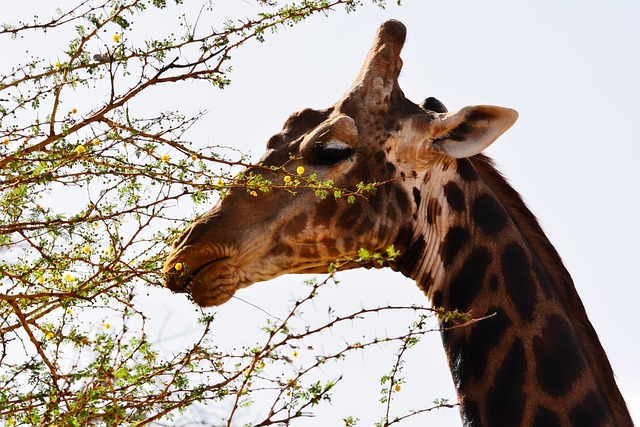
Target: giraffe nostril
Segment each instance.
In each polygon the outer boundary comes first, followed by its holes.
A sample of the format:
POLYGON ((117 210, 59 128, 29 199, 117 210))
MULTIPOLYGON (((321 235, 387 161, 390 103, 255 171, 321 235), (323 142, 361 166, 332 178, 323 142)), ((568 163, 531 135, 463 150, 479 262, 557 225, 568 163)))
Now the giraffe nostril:
POLYGON ((190 225, 187 229, 182 232, 178 237, 173 240, 172 247, 174 250, 182 245, 187 238, 191 228, 194 226, 190 225))
POLYGON ((176 250, 183 246, 187 246, 196 242, 204 234, 203 225, 198 222, 194 222, 196 223, 191 224, 188 228, 184 230, 182 234, 176 238, 173 242, 173 249, 176 250))

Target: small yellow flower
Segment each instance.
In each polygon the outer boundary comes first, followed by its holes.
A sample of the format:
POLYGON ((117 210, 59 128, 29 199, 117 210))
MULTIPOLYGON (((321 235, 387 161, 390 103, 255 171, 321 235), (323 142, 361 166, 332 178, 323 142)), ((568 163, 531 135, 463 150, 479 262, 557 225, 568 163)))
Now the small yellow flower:
POLYGON ((259 367, 257 368, 263 369, 265 367, 265 363, 263 361, 259 361, 257 365, 259 367))
POLYGON ((297 167, 296 171, 298 175, 300 175, 304 174, 305 170, 303 166, 298 166, 300 167, 297 167))
POLYGON ((85 151, 85 147, 82 145, 78 145, 75 150, 78 155, 80 155, 84 153, 85 151))
POLYGON ((257 196, 257 192, 255 191, 251 191, 250 194, 255 197, 257 196))
POLYGON ((161 158, 162 162, 167 163, 169 160, 169 156, 167 154, 163 154, 161 158))
POLYGON ((112 38, 113 40, 113 42, 118 43, 120 40, 120 35, 116 33, 117 34, 114 34, 112 38))
POLYGON ((97 221, 93 223, 93 226, 97 228, 98 226, 99 228, 100 223, 99 225, 99 221, 98 223, 97 221))
POLYGON ((61 65, 59 61, 56 61, 55 64, 55 68, 60 69, 61 65))
POLYGON ((83 248, 83 252, 86 254, 89 254, 91 251, 91 249, 89 245, 85 245, 83 248))
POLYGON ((38 283, 41 284, 43 284, 45 282, 45 278, 42 276, 41 275, 38 279, 38 283))
POLYGON ((93 142, 95 146, 98 146, 100 144, 100 140, 99 139, 95 139, 93 142))
POLYGON ((198 158, 196 154, 193 154, 191 157, 191 159, 194 161, 198 159, 196 158, 198 158))
POLYGON ((66 311, 67 314, 71 315, 72 313, 72 309, 70 308, 69 307, 66 311))
POLYGON ((224 181, 222 179, 218 179, 217 182, 217 186, 219 187, 223 187, 224 185, 224 181))
POLYGON ((182 270, 183 266, 183 264, 181 263, 176 263, 174 266, 175 270, 178 271, 182 270))
POLYGON ((287 391, 286 396, 289 397, 291 396, 291 392, 289 391, 287 391))
POLYGON ((72 114, 76 114, 77 113, 77 109, 75 108, 74 107, 71 111, 72 114))
POLYGON ((8 145, 10 141, 9 138, 5 138, 3 141, 3 145, 7 146, 8 145))
POLYGON ((296 358, 297 356, 298 358, 298 353, 297 351, 293 351, 292 353, 292 357, 296 358))
POLYGON ((401 390, 401 386, 398 384, 397 383, 394 387, 394 389, 396 392, 400 392, 401 390))
POLYGON ((104 326, 105 330, 109 330, 111 327, 110 323, 105 323, 104 326))
POLYGON ((284 182, 286 183, 290 183, 291 181, 291 176, 287 175, 285 176, 284 177, 284 182))
POLYGON ((46 335, 46 339, 49 340, 50 340, 56 335, 51 331, 49 331, 46 335))
POLYGON ((75 280, 71 275, 67 273, 65 276, 65 280, 69 282, 74 282, 75 280))

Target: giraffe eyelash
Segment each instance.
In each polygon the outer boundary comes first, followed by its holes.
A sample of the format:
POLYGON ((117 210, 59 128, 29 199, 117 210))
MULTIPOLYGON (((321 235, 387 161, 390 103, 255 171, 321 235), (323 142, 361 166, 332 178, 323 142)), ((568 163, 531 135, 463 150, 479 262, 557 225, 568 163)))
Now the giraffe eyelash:
POLYGON ((329 166, 340 162, 352 156, 353 150, 349 145, 341 141, 330 141, 326 143, 315 143, 310 162, 311 164, 323 166, 329 166))

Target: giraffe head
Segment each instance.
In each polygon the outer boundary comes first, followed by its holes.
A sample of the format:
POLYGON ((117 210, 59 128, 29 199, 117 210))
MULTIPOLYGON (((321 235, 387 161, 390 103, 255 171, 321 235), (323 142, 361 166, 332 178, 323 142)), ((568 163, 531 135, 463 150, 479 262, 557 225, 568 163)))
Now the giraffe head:
POLYGON ((517 114, 514 110, 492 106, 472 106, 450 113, 437 100, 430 98, 421 105, 408 101, 397 83, 402 64, 400 53, 406 34, 405 26, 397 21, 386 21, 382 26, 360 72, 352 86, 334 106, 323 110, 306 109, 289 116, 281 131, 268 140, 267 150, 257 166, 246 170, 245 174, 259 174, 276 183, 283 183, 283 171, 271 172, 267 168, 284 166, 286 173, 294 173, 302 165, 305 175, 315 174, 319 181, 332 180, 336 188, 355 189, 359 183, 377 183, 377 193, 358 197, 351 203, 343 197, 321 199, 310 189, 296 188, 296 194, 280 189, 254 195, 242 188, 234 188, 210 211, 194 223, 177 239, 164 267, 169 288, 178 292, 190 292, 195 302, 204 306, 219 305, 228 300, 237 289, 287 273, 322 273, 338 258, 355 255, 359 248, 382 251, 393 244, 402 254, 391 266, 410 275, 402 266, 403 257, 415 232, 419 217, 421 187, 444 185, 436 174, 431 173, 435 165, 474 155, 486 148, 515 122, 517 114), (180 271, 174 269, 177 263, 184 265, 180 271))

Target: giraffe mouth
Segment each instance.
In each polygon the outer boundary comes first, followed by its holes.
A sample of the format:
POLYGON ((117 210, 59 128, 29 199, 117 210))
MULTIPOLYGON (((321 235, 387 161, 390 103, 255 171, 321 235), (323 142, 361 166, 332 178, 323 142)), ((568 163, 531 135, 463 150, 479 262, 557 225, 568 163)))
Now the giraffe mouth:
POLYGON ((225 302, 231 298, 237 289, 249 285, 243 283, 237 270, 232 263, 230 257, 220 257, 208 261, 200 265, 192 271, 188 271, 188 265, 181 266, 186 270, 180 274, 175 269, 175 264, 165 270, 166 274, 165 279, 167 287, 174 292, 181 293, 188 293, 196 304, 203 306, 216 306, 225 302))
POLYGON ((214 259, 203 264, 190 273, 189 274, 181 285, 183 291, 188 293, 192 293, 193 284, 196 277, 208 267, 215 263, 222 261, 229 258, 217 258, 219 259, 214 259))

